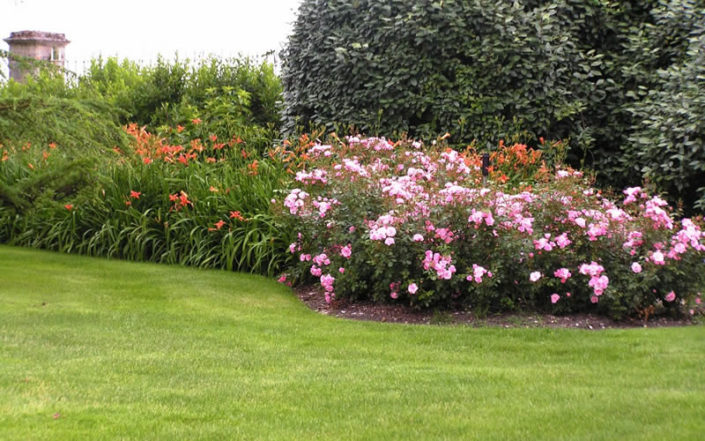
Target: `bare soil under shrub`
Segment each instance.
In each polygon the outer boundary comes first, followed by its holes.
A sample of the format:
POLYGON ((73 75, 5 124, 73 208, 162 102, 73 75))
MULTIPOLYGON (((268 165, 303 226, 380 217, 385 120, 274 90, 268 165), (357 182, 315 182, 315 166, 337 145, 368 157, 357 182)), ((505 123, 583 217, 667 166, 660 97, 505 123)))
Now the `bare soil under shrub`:
POLYGON ((300 300, 312 310, 324 315, 348 319, 357 320, 412 324, 461 325, 479 327, 485 326, 511 328, 522 328, 539 327, 584 329, 593 330, 623 328, 651 327, 686 326, 698 323, 694 318, 653 317, 646 321, 639 319, 627 319, 620 321, 592 314, 576 314, 559 316, 550 314, 528 313, 522 314, 516 313, 494 314, 480 317, 470 310, 444 311, 431 311, 416 310, 404 305, 376 304, 369 302, 353 302, 345 300, 335 300, 329 304, 325 302, 322 288, 314 286, 300 286, 293 289, 300 300))

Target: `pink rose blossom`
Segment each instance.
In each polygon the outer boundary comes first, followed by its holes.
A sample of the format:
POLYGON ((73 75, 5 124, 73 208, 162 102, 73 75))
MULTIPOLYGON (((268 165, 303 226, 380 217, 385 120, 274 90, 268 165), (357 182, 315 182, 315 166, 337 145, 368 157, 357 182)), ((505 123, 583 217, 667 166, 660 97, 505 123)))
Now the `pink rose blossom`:
POLYGON ((655 251, 651 257, 652 262, 657 265, 664 265, 665 263, 664 256, 662 252, 660 251, 655 251))
POLYGON ((609 283, 608 277, 604 275, 600 276, 592 276, 588 284, 589 286, 593 288, 595 295, 598 296, 602 295, 607 288, 609 283))
POLYGON ((636 201, 638 197, 642 190, 640 187, 629 187, 622 192, 626 195, 627 195, 623 202, 624 205, 627 205, 631 203, 636 201))
POLYGON ((417 292, 418 288, 417 284, 415 283, 411 283, 408 287, 408 292, 413 295, 414 294, 417 292))
POLYGON ((321 276, 320 281, 326 292, 332 292, 333 290, 333 285, 335 281, 335 278, 329 274, 328 274, 321 276))
POLYGON ((555 240, 556 244, 562 249, 566 248, 568 246, 573 242, 567 238, 567 233, 562 233, 562 234, 556 237, 555 240))
POLYGON ((598 276, 604 271, 604 267, 593 261, 589 264, 582 264, 579 268, 579 272, 584 275, 598 276))
POLYGON ((635 262, 631 264, 631 270, 635 273, 637 274, 641 272, 642 270, 642 266, 637 262, 635 262))
POLYGON ((350 258, 352 253, 351 250, 351 244, 349 244, 342 248, 341 247, 340 253, 344 258, 348 259, 350 258))
POLYGON ((554 272, 554 276, 561 279, 561 283, 565 283, 572 275, 572 273, 566 268, 560 268, 554 272))
POLYGON ((537 271, 535 271, 530 274, 529 278, 531 282, 535 282, 539 280, 542 276, 541 272, 537 271))
POLYGON ((543 250, 547 251, 547 252, 552 250, 556 244, 555 242, 551 241, 547 238, 541 238, 541 239, 533 241, 535 249, 538 250, 543 250))
POLYGON ((330 261, 328 257, 325 253, 323 253, 313 257, 313 261, 316 265, 321 266, 326 266, 330 264, 330 261))
POLYGON ((597 296, 591 296, 590 301, 594 304, 598 303, 599 299, 597 296))
POLYGON ((473 263, 473 274, 466 277, 466 281, 473 281, 473 280, 477 283, 482 283, 484 274, 491 278, 492 274, 488 270, 483 267, 473 263))
POLYGON ((424 239, 423 235, 416 233, 415 235, 414 233, 413 240, 415 242, 422 242, 424 239))
POLYGON ((667 302, 672 302, 675 300, 676 296, 675 292, 674 291, 670 291, 664 298, 667 302))
POLYGON ((555 293, 551 295, 551 303, 553 304, 557 303, 560 299, 560 295, 559 295, 556 293, 555 293))

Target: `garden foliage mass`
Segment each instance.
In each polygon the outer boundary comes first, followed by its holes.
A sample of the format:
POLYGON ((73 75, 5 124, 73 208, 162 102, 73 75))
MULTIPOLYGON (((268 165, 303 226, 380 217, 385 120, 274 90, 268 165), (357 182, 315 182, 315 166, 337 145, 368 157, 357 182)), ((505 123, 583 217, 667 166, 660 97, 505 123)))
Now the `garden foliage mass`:
POLYGON ((458 145, 476 140, 479 148, 491 148, 499 140, 518 135, 518 140, 536 146, 539 138, 569 140, 571 164, 593 166, 601 183, 620 188, 649 180, 657 191, 667 191, 672 202, 683 200, 686 210, 705 208, 705 165, 703 94, 703 37, 705 30, 705 4, 702 0, 590 1, 576 0, 472 1, 450 0, 304 0, 284 57, 283 80, 286 107, 283 121, 288 130, 310 122, 332 128, 350 125, 368 133, 391 134, 405 132, 416 138, 450 132, 458 145))
MULTIPOLYGON (((295 271, 280 280, 319 282, 328 301, 338 298, 401 302, 418 307, 468 306, 479 313, 521 310, 537 310, 556 313, 597 312, 617 317, 649 315, 666 312, 676 313, 700 303, 705 279, 705 237, 702 220, 674 219, 666 201, 637 187, 626 188, 622 197, 607 197, 593 188, 581 172, 544 162, 539 152, 522 145, 502 146, 491 156, 494 164, 487 180, 482 178, 480 156, 472 151, 463 153, 410 141, 391 142, 383 138, 350 138, 308 148, 309 168, 296 174, 296 185, 283 200, 283 216, 289 218, 297 234, 288 249, 300 264, 295 271)), ((544 147, 548 150, 559 148, 559 144, 544 147)))
POLYGON ((281 88, 269 65, 243 60, 228 61, 212 59, 193 65, 178 61, 161 61, 150 67, 139 67, 128 61, 96 60, 88 74, 79 78, 45 70, 22 85, 9 80, 0 90, 0 242, 84 254, 274 274, 286 259, 284 238, 269 209, 275 190, 284 186, 287 174, 284 166, 263 160, 277 133, 277 99, 281 88), (134 120, 150 125, 125 123, 134 120))
MULTIPOLYGON (((9 81, 0 87, 0 242, 91 255, 275 274, 287 269, 284 282, 320 282, 326 299, 343 298, 401 302, 420 308, 463 306, 480 313, 524 309, 563 313, 592 311, 619 317, 697 311, 704 285, 702 219, 679 219, 663 199, 645 188, 629 186, 622 202, 593 188, 593 182, 563 164, 577 153, 600 169, 646 177, 671 194, 698 196, 702 135, 702 62, 702 38, 683 15, 684 29, 673 28, 645 59, 646 66, 616 67, 618 55, 586 51, 571 38, 604 39, 617 47, 628 41, 588 32, 602 15, 594 15, 598 4, 577 2, 486 5, 482 2, 303 2, 301 17, 314 11, 339 28, 321 40, 300 38, 307 22, 300 20, 287 53, 285 126, 307 121, 329 126, 280 140, 280 83, 271 65, 242 60, 163 61, 147 67, 113 59, 95 60, 87 74, 79 77, 41 69, 26 85, 9 81), (426 145, 420 141, 357 137, 319 142, 340 121, 363 129, 430 134, 446 128, 452 132, 426 145), (291 57, 325 51, 329 42, 336 53, 325 65, 310 59, 305 70, 297 71, 291 57), (463 153, 446 147, 447 138, 476 139, 463 153), (488 182, 479 173, 481 147, 491 151, 488 182), (537 146, 493 144, 490 140, 504 137, 533 142, 537 146), (358 26, 365 34, 340 47, 341 40, 358 26), (420 46, 438 58, 411 57, 420 46), (590 64, 562 63, 556 52, 590 64), (291 87, 295 78, 309 80, 304 90, 291 87), (356 91, 351 102, 336 87, 356 91), (366 41, 377 25, 382 37, 366 41), (296 42, 314 45, 299 54, 296 42), (348 12, 339 21, 325 14, 348 12), (569 14, 555 35, 548 32, 569 14), (525 47, 530 39, 539 49, 525 47)), ((644 27, 643 45, 664 28, 661 24, 644 27)), ((653 19, 653 9, 613 7, 613 15, 639 10, 653 19)))

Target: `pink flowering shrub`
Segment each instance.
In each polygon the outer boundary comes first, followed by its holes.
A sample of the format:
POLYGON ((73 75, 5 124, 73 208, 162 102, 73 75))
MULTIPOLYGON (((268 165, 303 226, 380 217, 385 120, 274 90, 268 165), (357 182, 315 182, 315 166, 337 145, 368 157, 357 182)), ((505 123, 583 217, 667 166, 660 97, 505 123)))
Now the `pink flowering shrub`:
MULTIPOLYGON (((308 151, 307 170, 298 171, 294 187, 284 195, 281 216, 293 223, 298 234, 289 247, 297 266, 291 269, 289 276, 299 282, 314 280, 322 285, 328 302, 336 298, 367 299, 380 302, 402 302, 419 307, 462 305, 483 312, 525 309, 562 313, 589 311, 619 317, 690 311, 705 291, 705 236, 701 220, 676 220, 665 201, 638 188, 627 188, 621 201, 614 200, 593 189, 582 173, 569 169, 550 170, 543 165, 531 176, 507 176, 507 168, 484 183, 476 154, 425 147, 421 142, 352 137, 325 145, 313 145, 308 151)), ((538 158, 534 152, 512 146, 507 151, 518 151, 538 158)))

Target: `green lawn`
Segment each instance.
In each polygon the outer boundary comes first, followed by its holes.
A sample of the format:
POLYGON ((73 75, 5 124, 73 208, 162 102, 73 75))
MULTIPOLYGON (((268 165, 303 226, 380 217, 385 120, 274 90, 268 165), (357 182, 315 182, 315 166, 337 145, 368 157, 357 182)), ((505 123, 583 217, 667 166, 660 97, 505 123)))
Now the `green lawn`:
POLYGON ((307 310, 287 288, 259 276, 71 256, 0 246, 0 440, 237 440, 343 440, 699 440, 705 439, 705 327, 595 331, 538 329, 505 329, 400 325, 347 321, 321 316, 307 310))

